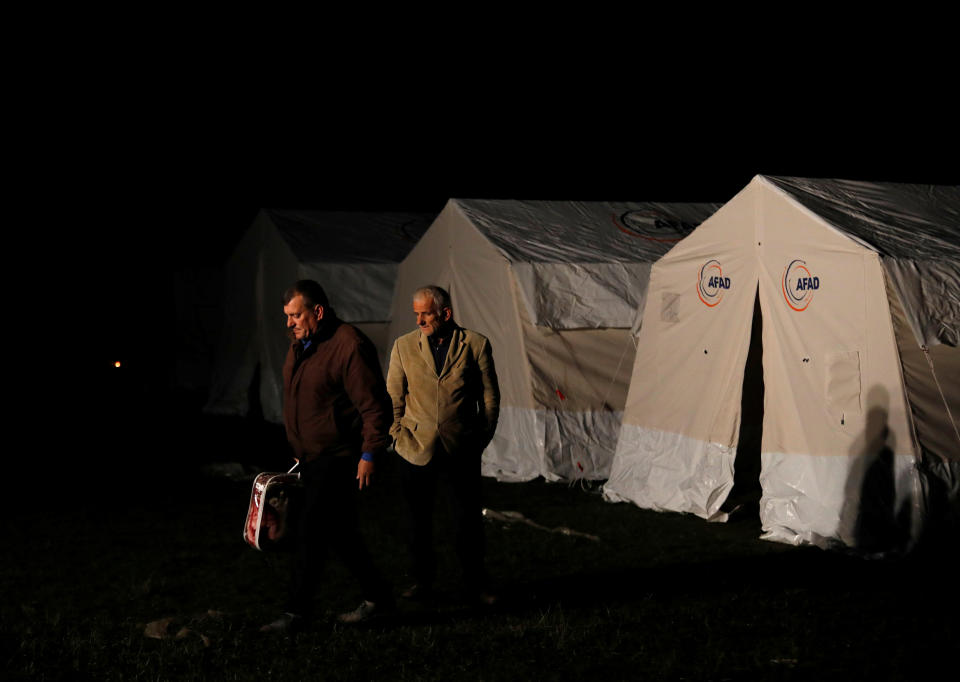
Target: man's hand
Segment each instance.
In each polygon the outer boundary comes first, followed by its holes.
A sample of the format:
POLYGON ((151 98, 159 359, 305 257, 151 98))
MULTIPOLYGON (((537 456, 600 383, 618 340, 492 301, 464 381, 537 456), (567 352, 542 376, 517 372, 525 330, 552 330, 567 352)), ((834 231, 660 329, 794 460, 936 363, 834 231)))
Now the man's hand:
POLYGON ((374 473, 375 467, 373 462, 361 459, 358 464, 357 475, 356 477, 359 483, 357 487, 361 490, 366 486, 370 486, 372 482, 372 478, 374 473))

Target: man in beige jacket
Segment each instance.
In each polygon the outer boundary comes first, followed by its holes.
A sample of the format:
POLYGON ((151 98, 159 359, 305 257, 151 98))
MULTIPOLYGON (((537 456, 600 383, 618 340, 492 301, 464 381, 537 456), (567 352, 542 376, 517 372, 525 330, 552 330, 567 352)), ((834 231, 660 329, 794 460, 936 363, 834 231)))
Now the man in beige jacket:
POLYGON ((484 541, 481 497, 480 456, 495 432, 499 411, 499 390, 490 343, 484 336, 456 325, 448 292, 432 285, 413 292, 413 309, 419 329, 398 338, 393 346, 386 387, 393 403, 394 420, 390 432, 400 460, 400 481, 409 511, 413 584, 401 594, 407 599, 428 600, 436 578, 436 560, 433 547, 433 510, 438 484, 444 485, 457 531, 456 548, 462 571, 462 585, 466 599, 488 605, 495 600, 488 591, 484 564, 484 541))

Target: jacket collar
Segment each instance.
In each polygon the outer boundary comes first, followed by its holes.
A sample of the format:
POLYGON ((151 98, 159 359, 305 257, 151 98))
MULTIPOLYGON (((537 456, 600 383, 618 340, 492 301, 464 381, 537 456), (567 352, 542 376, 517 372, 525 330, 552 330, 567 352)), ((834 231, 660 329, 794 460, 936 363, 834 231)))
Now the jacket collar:
POLYGON ((453 325, 450 341, 450 343, 444 363, 439 375, 437 375, 433 356, 430 346, 429 337, 425 335, 422 331, 419 331, 418 343, 421 356, 435 376, 439 378, 446 374, 456 361, 463 350, 464 344, 464 340, 463 329, 457 325, 453 325))
POLYGON ((309 337, 303 341, 297 340, 293 340, 292 344, 298 353, 303 351, 303 344, 307 341, 312 342, 310 348, 315 349, 316 345, 330 339, 334 334, 341 323, 340 319, 334 316, 324 319, 316 331, 309 337))

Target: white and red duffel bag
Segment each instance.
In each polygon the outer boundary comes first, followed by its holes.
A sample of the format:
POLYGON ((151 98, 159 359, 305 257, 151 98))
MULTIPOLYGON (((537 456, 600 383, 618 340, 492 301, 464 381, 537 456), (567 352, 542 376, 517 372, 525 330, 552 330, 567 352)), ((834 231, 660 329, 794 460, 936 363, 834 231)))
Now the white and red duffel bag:
POLYGON ((267 472, 259 474, 253 483, 244 532, 244 539, 251 547, 263 551, 271 551, 292 548, 293 544, 301 490, 300 474, 292 471, 298 466, 296 464, 286 473, 267 472))

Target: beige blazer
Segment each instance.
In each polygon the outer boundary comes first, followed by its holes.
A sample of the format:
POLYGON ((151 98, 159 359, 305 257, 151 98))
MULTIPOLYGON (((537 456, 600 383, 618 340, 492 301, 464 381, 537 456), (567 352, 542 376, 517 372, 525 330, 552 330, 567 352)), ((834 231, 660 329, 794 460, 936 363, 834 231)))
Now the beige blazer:
POLYGON ((397 452, 405 459, 415 465, 425 465, 432 459, 438 442, 451 454, 480 455, 492 438, 498 421, 500 393, 490 343, 483 335, 456 326, 453 332, 444 365, 438 377, 427 337, 418 329, 397 339, 392 350, 387 379, 387 389, 393 404, 394 421, 390 431, 397 452))

